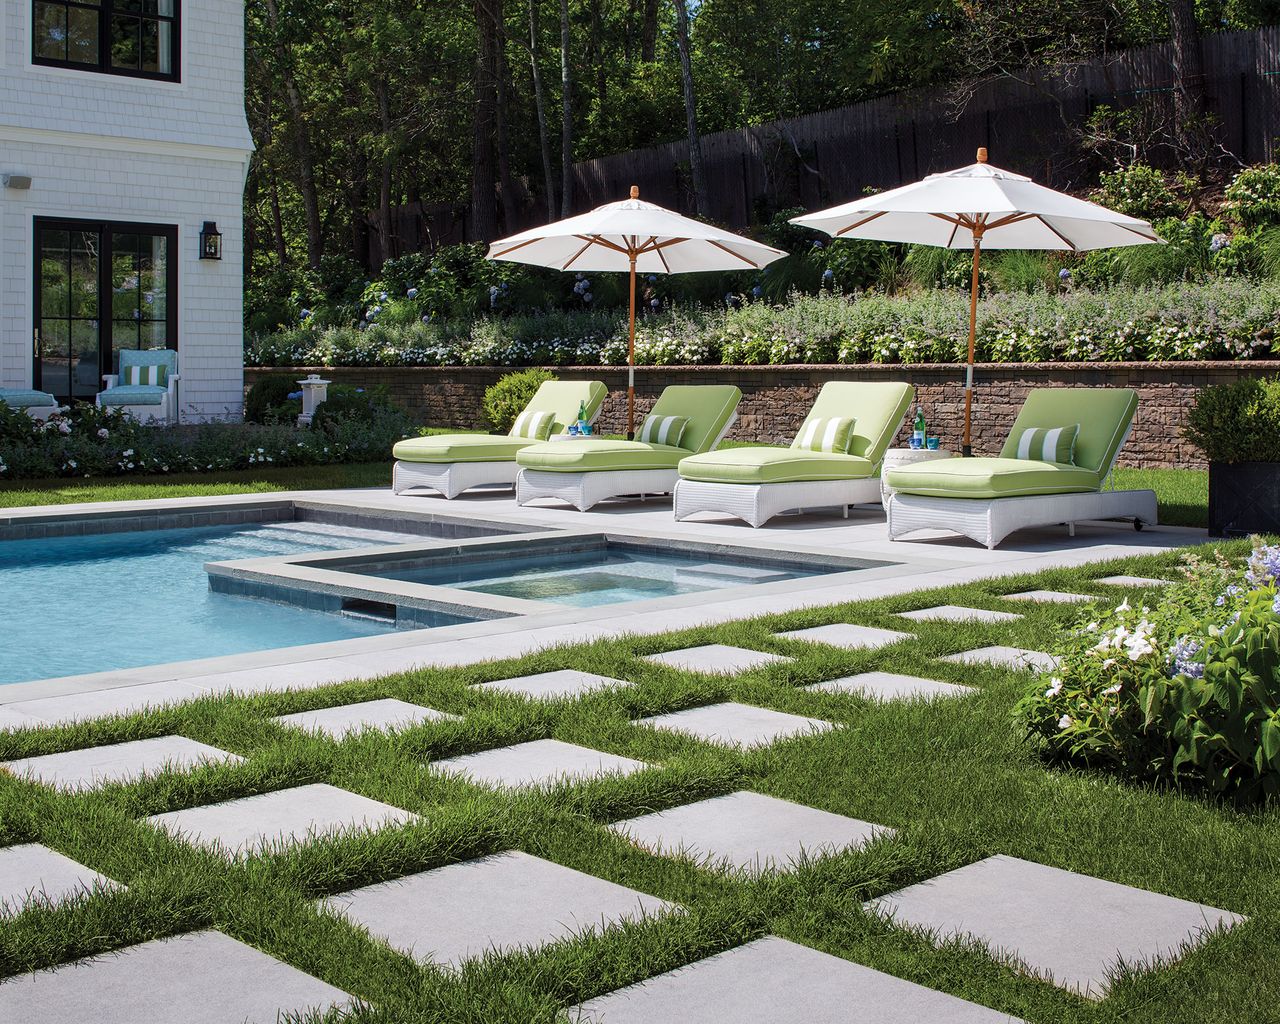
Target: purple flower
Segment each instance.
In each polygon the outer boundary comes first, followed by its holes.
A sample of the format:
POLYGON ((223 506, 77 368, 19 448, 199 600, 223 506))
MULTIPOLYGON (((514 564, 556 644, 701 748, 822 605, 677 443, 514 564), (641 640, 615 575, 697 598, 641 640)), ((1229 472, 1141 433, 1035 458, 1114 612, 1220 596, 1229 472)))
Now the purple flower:
POLYGON ((1249 560, 1246 579, 1251 585, 1256 586, 1272 583, 1280 583, 1280 545, 1261 547, 1255 550, 1249 560))
POLYGON ((290 400, 300 400, 304 393, 300 390, 288 393, 287 398, 290 400))
POLYGON ((1058 275, 1059 280, 1065 282, 1070 281, 1072 274, 1070 269, 1064 267, 1059 270, 1058 275))
POLYGON ((1229 246, 1230 240, 1228 236, 1224 233, 1216 233, 1212 236, 1209 248, 1211 252, 1216 253, 1229 246))
POLYGON ((1197 660, 1203 646, 1200 641, 1190 637, 1181 637, 1173 646, 1171 650, 1169 667, 1171 676, 1184 675, 1194 679, 1203 678, 1205 669, 1203 660, 1197 660))
POLYGON ((816 250, 821 250, 825 248, 824 243, 820 240, 814 240, 812 243, 812 248, 816 250))
POLYGON ((1273 609, 1272 609, 1275 614, 1280 615, 1280 593, 1277 594, 1273 602, 1273 609))
POLYGON ((1223 594, 1219 595, 1215 601, 1215 606, 1220 607, 1224 606, 1229 598, 1234 597, 1241 592, 1241 587, 1235 584, 1231 584, 1226 589, 1223 594))

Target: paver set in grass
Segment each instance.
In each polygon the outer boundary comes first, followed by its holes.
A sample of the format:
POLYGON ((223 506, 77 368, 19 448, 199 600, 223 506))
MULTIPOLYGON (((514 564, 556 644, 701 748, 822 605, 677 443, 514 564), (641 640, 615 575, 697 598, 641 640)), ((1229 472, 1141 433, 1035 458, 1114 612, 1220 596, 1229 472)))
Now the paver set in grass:
POLYGON ((1177 556, 1160 555, 654 636, 562 648, 522 659, 281 693, 212 697, 128 717, 0 733, 0 758, 48 783, 0 774, 0 899, 19 904, 33 887, 48 894, 0 921, 0 1020, 265 1020, 350 1006, 356 1021, 667 1022, 1147 1022, 1268 1021, 1280 1003, 1280 820, 1273 809, 1234 809, 1196 795, 1127 784, 1107 775, 1056 770, 1041 762, 1009 715, 1038 661, 1090 600, 1143 599, 1143 583, 1104 584, 1103 577, 1169 578, 1177 556), (130 770, 152 769, 167 756, 173 769, 131 779, 130 770))

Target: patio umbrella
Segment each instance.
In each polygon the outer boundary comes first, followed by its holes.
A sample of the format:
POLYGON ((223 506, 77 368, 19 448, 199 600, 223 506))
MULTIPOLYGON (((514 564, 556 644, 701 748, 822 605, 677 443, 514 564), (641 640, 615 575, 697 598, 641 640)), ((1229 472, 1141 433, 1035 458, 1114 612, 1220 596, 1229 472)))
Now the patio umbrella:
POLYGON ((487 258, 553 268, 566 271, 628 272, 630 289, 628 363, 628 438, 634 437, 634 355, 637 271, 647 274, 759 269, 787 253, 640 200, 638 186, 632 186, 628 200, 606 204, 589 212, 517 234, 490 244, 487 258))
POLYGON ((1083 250, 1161 242, 1149 223, 1035 184, 1030 178, 990 166, 985 148, 979 148, 975 164, 929 176, 915 183, 832 208, 792 219, 792 223, 820 230, 839 238, 855 238, 931 245, 954 249, 972 249, 970 321, 965 388, 963 454, 971 454, 971 415, 980 259, 982 248, 1083 250))

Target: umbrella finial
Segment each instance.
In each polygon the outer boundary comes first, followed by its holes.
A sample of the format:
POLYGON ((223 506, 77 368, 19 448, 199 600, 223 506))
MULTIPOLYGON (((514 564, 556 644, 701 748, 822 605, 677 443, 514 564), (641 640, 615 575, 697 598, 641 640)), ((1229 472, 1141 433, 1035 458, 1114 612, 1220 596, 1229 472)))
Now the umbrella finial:
POLYGON ((630 199, 638 199, 640 194, 639 186, 635 185, 630 186, 630 199))
POLYGON ((986 147, 978 147, 976 157, 978 163, 983 164, 988 163, 988 152, 986 147))

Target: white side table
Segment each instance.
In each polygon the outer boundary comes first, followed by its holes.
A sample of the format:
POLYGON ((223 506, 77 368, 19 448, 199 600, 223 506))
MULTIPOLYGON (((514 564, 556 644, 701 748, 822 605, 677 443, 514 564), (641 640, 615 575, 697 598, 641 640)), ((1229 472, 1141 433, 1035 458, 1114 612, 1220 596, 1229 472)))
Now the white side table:
POLYGON ((886 452, 881 467, 881 485, 882 504, 887 508, 890 495, 894 494, 894 489, 886 482, 886 474, 891 469, 941 459, 949 459, 954 457, 954 453, 946 450, 921 448, 921 449, 908 448, 893 448, 886 452))

